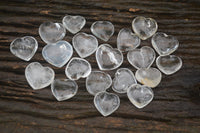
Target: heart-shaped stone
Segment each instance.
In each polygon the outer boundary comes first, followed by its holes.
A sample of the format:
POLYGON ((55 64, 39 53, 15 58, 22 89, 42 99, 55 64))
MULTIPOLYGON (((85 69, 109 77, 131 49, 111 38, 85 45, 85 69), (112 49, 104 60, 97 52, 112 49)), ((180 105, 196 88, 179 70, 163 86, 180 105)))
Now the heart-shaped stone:
POLYGON ((168 55, 172 53, 177 49, 179 45, 179 41, 173 36, 165 34, 166 33, 159 32, 157 33, 153 36, 151 41, 152 43, 152 45, 159 55, 168 55))
POLYGON ((88 92, 92 95, 94 95, 98 93, 99 92, 105 91, 110 87, 112 83, 112 79, 111 79, 110 75, 104 72, 98 71, 92 71, 88 77, 86 79, 86 87, 88 92))
POLYGON ((165 56, 161 56, 157 57, 156 62, 157 67, 165 74, 168 75, 172 74, 178 71, 182 66, 182 62, 181 58, 178 57, 174 55, 169 55, 165 56))
POLYGON ((83 28, 86 23, 86 21, 84 17, 80 16, 75 16, 67 15, 63 18, 62 22, 64 26, 67 30, 73 34, 77 33, 78 32, 83 28))
POLYGON ((115 92, 120 93, 127 93, 127 90, 131 85, 136 84, 137 84, 137 82, 134 75, 132 71, 127 68, 121 68, 117 70, 115 74, 115 78, 113 80, 113 84, 112 88, 115 92))
POLYGON ((97 21, 93 23, 91 27, 91 31, 95 36, 104 41, 108 41, 113 34, 114 34, 114 26, 111 22, 107 21, 97 21))
POLYGON ((147 69, 141 69, 137 70, 135 76, 137 80, 138 81, 143 84, 150 87, 154 88, 155 87, 160 83, 162 76, 161 72, 157 69, 155 68, 149 68, 147 69))
POLYGON ((139 39, 145 40, 149 38, 156 33, 158 27, 157 23, 154 19, 150 18, 146 18, 141 16, 136 17, 133 21, 132 24, 133 31, 136 33, 134 34, 136 34, 141 38, 139 39))
POLYGON ((140 39, 137 35, 132 33, 131 29, 127 28, 123 28, 123 30, 122 28, 118 34, 117 41, 117 46, 120 51, 124 52, 132 50, 139 46, 141 41, 140 40, 140 39))
POLYGON ((26 37, 18 38, 17 38, 11 42, 10 46, 10 50, 12 54, 19 58, 23 60, 28 61, 33 57, 38 48, 38 44, 37 40, 33 37, 29 36, 24 36, 26 37))
POLYGON ((58 41, 62 40, 65 37, 66 31, 64 27, 61 23, 45 22, 44 23, 40 25, 39 30, 39 34, 41 38, 44 42, 48 44, 55 43, 58 41))
POLYGON ((137 69, 144 68, 149 68, 153 63, 155 59, 155 54, 154 50, 150 47, 146 46, 144 46, 140 49, 136 49, 129 51, 127 55, 127 60, 128 58, 129 63, 137 69))
POLYGON ((69 43, 65 41, 58 41, 57 43, 49 44, 44 47, 42 51, 43 58, 48 62, 53 65, 57 67, 61 67, 65 65, 69 60, 71 57, 73 53, 73 49, 70 43, 69 43))
POLYGON ((44 67, 38 62, 34 62, 32 63, 31 63, 26 67, 25 72, 25 76, 30 86, 35 90, 44 88, 48 86, 53 82, 55 74, 53 70, 49 67, 44 67))
POLYGON ((66 67, 65 72, 66 76, 70 79, 73 80, 77 80, 81 78, 85 78, 89 76, 91 72, 91 67, 90 63, 86 60, 81 58, 73 57, 69 62, 66 67))
POLYGON ((123 60, 123 54, 117 49, 116 48, 112 48, 109 44, 103 44, 99 46, 96 52, 96 60, 98 65, 101 71, 102 70, 112 70, 117 68, 122 64, 123 60))
POLYGON ((111 114, 118 109, 119 105, 120 105, 120 101, 119 96, 115 95, 117 94, 110 93, 103 91, 105 92, 100 92, 95 95, 94 100, 94 104, 97 109, 103 116, 107 116, 111 114))
POLYGON ((60 80, 61 79, 55 79, 52 83, 51 85, 51 89, 52 93, 58 101, 61 101, 69 99, 76 95, 76 94, 78 90, 78 86, 76 82, 72 80, 68 79, 60 80))
POLYGON ((154 94, 151 88, 147 86, 142 85, 144 86, 142 86, 138 84, 135 84, 128 88, 127 94, 129 99, 133 105, 134 105, 138 108, 142 108, 148 105, 152 100, 154 96, 154 94))
POLYGON ((76 51, 81 58, 84 58, 89 56, 95 52, 98 47, 98 42, 96 38, 97 37, 95 37, 92 35, 91 35, 84 33, 79 33, 75 35, 72 40, 73 46, 76 51))

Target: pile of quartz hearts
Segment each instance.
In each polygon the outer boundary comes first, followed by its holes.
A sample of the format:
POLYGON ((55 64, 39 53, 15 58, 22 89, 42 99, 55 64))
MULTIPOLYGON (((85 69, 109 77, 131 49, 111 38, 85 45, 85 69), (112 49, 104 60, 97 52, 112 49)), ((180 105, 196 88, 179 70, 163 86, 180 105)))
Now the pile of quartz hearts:
MULTIPOLYGON (((34 90, 41 89, 50 85, 51 83, 51 89, 53 94, 58 101, 66 100, 75 96, 78 90, 78 84, 74 81, 82 78, 86 78, 86 88, 89 93, 94 96, 94 103, 96 108, 103 116, 107 116, 117 110, 120 104, 120 96, 106 91, 112 86, 113 91, 117 93, 127 93, 127 95, 132 104, 139 108, 143 108, 152 101, 154 94, 151 88, 155 87, 160 83, 162 75, 161 72, 167 75, 173 74, 181 68, 182 64, 182 60, 178 57, 174 55, 169 55, 172 53, 178 48, 179 44, 178 40, 174 37, 157 31, 157 22, 153 19, 139 16, 133 19, 132 25, 133 33, 131 29, 124 28, 119 31, 117 39, 117 49, 108 44, 102 44, 98 46, 98 41, 96 37, 106 42, 114 34, 114 27, 112 23, 107 21, 97 21, 92 24, 91 31, 95 36, 82 32, 78 33, 84 26, 86 22, 85 18, 81 16, 72 16, 68 15, 63 18, 62 23, 45 22, 39 26, 39 34, 41 38, 46 44, 42 51, 42 55, 45 60, 52 65, 61 68, 67 63, 65 73, 68 79, 54 79, 55 75, 54 70, 49 67, 43 67, 39 62, 33 62, 28 65, 25 70, 25 76, 29 84, 34 90), (90 64, 85 58, 94 53, 96 51, 96 59, 98 66, 101 71, 92 71, 92 68, 90 64), (133 72, 127 68, 123 68, 119 68, 122 63, 124 58, 122 52, 128 52, 127 55, 128 62, 137 70, 134 77, 133 72), (69 42, 62 40, 65 37, 66 29, 73 34, 77 34, 73 37, 72 42, 73 46, 69 42), (144 46, 139 49, 137 48, 140 44, 141 40, 145 40, 151 37, 152 48, 148 46, 144 46), (110 75, 102 71, 113 70, 118 68, 116 72, 113 81, 110 75), (73 54, 73 47, 77 53, 81 57, 75 57, 71 58, 73 54), (156 57, 157 69, 151 67, 156 57), (160 55, 157 58, 154 50, 160 55), (141 83, 142 85, 138 84, 137 81, 141 83)), ((10 45, 10 49, 13 54, 21 59, 28 61, 32 58, 37 50, 38 46, 37 40, 33 37, 29 36, 15 39, 10 45)))

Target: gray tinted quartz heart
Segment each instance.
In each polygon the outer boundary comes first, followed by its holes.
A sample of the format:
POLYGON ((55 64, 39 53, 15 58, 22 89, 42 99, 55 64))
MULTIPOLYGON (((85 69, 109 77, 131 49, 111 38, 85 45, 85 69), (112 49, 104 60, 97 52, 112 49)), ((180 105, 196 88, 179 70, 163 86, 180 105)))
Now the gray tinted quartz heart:
POLYGON ((118 49, 114 48, 113 48, 108 44, 103 44, 99 46, 96 52, 96 57, 97 63, 98 65, 101 70, 112 70, 117 68, 122 64, 123 60, 123 55, 118 49))
POLYGON ((145 40, 152 36, 157 31, 158 25, 157 27, 157 23, 154 19, 150 18, 146 18, 141 16, 136 17, 133 21, 132 24, 133 31, 136 33, 134 34, 136 34, 141 38, 139 39, 145 40))
POLYGON ((152 100, 154 96, 154 94, 151 88, 143 85, 144 86, 142 86, 138 84, 134 85, 133 85, 130 87, 129 88, 127 92, 128 97, 132 104, 136 106, 138 108, 142 108, 148 105, 152 100))
POLYGON ((53 82, 55 73, 54 73, 53 69, 52 69, 49 67, 43 67, 40 63, 36 62, 32 62, 34 63, 31 63, 26 67, 25 72, 25 76, 30 86, 35 90, 44 88, 48 86, 53 82))
POLYGON ((55 79, 52 83, 51 85, 51 89, 52 93, 58 101, 61 101, 69 99, 76 95, 76 94, 78 90, 78 86, 76 82, 72 80, 68 79, 60 80, 61 79, 55 79))
POLYGON ((70 79, 73 80, 77 80, 81 78, 85 78, 90 75, 91 71, 91 67, 90 63, 86 60, 81 58, 73 57, 69 62, 66 67, 65 72, 66 76, 70 79))
POLYGON ((127 60, 128 58, 129 63, 137 69, 144 68, 149 68, 153 63, 155 59, 155 54, 154 50, 150 47, 146 46, 144 46, 140 49, 136 49, 129 51, 127 55, 127 60))
POLYGON ((139 46, 141 41, 140 40, 140 39, 137 35, 132 33, 131 29, 125 28, 123 28, 123 30, 122 28, 118 34, 117 41, 117 46, 119 50, 123 52, 127 51, 132 50, 139 46))
POLYGON ((91 95, 95 95, 96 94, 99 92, 105 91, 110 87, 112 83, 112 79, 111 79, 110 75, 104 72, 98 71, 92 71, 88 77, 87 76, 86 82, 86 86, 87 90, 91 95))
POLYGON ((85 18, 81 16, 75 16, 67 15, 63 18, 62 22, 64 26, 67 30, 73 34, 74 34, 80 31, 84 26, 86 22, 85 18))
POLYGON ((173 36, 165 34, 166 33, 159 32, 157 33, 153 36, 151 41, 152 43, 152 45, 159 55, 168 55, 172 53, 178 48, 179 44, 178 40, 173 36))
POLYGON ((57 67, 61 67, 65 65, 71 57, 73 53, 73 49, 71 45, 71 44, 67 43, 69 42, 63 41, 58 41, 57 43, 49 44, 44 47, 42 51, 43 58, 48 62, 53 65, 57 67))
POLYGON ((38 46, 38 44, 37 40, 33 37, 29 36, 25 36, 25 37, 20 38, 16 38, 15 41, 14 39, 10 45, 10 49, 11 53, 18 57, 19 58, 23 60, 28 61, 32 58, 37 50, 38 46))
POLYGON ((97 21, 93 23, 91 27, 91 31, 95 36, 104 41, 108 41, 110 37, 114 34, 114 27, 112 23, 108 21, 97 21))
POLYGON ((127 68, 121 68, 117 70, 115 74, 115 78, 113 80, 113 85, 112 87, 115 92, 122 93, 126 93, 128 88, 132 85, 135 84, 137 84, 137 82, 134 75, 132 71, 127 68))
POLYGON ((120 101, 119 97, 115 94, 106 92, 100 92, 96 94, 94 98, 94 104, 97 109, 103 116, 107 116, 111 114, 118 109, 119 105, 120 105, 120 101))
POLYGON ((164 73, 167 75, 173 74, 174 73, 178 71, 182 66, 182 62, 181 58, 178 57, 174 55, 168 55, 166 56, 161 56, 157 57, 156 62, 157 67, 164 73))
POLYGON ((84 33, 79 33, 74 36, 72 41, 73 45, 74 48, 80 57, 83 58, 87 57, 94 53, 98 47, 98 42, 96 38, 97 37, 95 37, 92 35, 91 35, 84 33))
POLYGON ((60 40, 61 40, 65 37, 66 31, 63 25, 59 23, 48 22, 44 22, 44 23, 40 25, 39 30, 39 34, 41 38, 44 42, 48 44, 55 43, 60 40))

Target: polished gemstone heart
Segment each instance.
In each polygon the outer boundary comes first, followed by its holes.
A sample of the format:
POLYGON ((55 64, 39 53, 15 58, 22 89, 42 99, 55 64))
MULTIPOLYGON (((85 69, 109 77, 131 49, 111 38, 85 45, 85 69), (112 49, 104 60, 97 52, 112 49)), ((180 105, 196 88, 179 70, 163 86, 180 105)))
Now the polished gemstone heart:
POLYGON ((137 35, 132 33, 131 29, 127 28, 123 28, 123 30, 122 28, 118 34, 117 41, 117 46, 119 50, 123 52, 132 50, 139 46, 141 41, 140 40, 140 39, 137 35))
POLYGON ((137 80, 141 83, 147 86, 155 88, 153 87, 155 87, 160 83, 162 76, 161 72, 157 69, 155 68, 149 68, 147 69, 141 69, 137 70, 135 75, 137 80))
POLYGON ((157 57, 156 62, 157 67, 165 74, 168 75, 172 74, 178 71, 182 66, 182 62, 181 58, 178 57, 174 55, 169 55, 165 56, 161 56, 157 57))
POLYGON ((77 33, 78 32, 83 28, 86 23, 86 21, 84 17, 80 16, 75 16, 67 15, 63 18, 62 22, 64 26, 67 30, 73 34, 77 33))
POLYGON ((151 88, 143 85, 144 86, 138 85, 140 84, 135 84, 128 88, 127 94, 129 99, 133 105, 134 105, 138 108, 142 108, 148 105, 152 100, 154 96, 154 94, 151 88))
POLYGON ((103 116, 107 116, 111 114, 118 109, 119 105, 120 105, 120 101, 119 97, 115 94, 106 92, 104 91, 105 92, 100 92, 95 95, 94 100, 94 104, 97 109, 103 116))
POLYGON ((117 68, 122 64, 123 60, 123 55, 118 49, 114 48, 113 48, 108 44, 103 44, 99 46, 96 52, 96 58, 98 66, 99 66, 100 70, 112 70, 117 68))
POLYGON ((66 31, 63 25, 59 23, 48 22, 44 22, 46 23, 41 24, 39 28, 39 34, 41 38, 44 42, 48 44, 55 43, 58 41, 62 40, 65 37, 66 31))
POLYGON ((153 36, 151 41, 152 43, 152 45, 159 55, 168 55, 172 53, 177 49, 179 45, 179 41, 173 36, 165 34, 166 33, 159 32, 157 33, 153 36))
POLYGON ((54 73, 53 69, 52 69, 49 67, 44 67, 38 62, 34 62, 32 63, 31 63, 26 67, 25 72, 25 76, 30 86, 35 90, 44 88, 48 86, 53 82, 55 73, 54 73))
POLYGON ((139 39, 145 40, 149 38, 156 33, 158 27, 157 23, 154 19, 150 18, 146 18, 141 16, 136 17, 133 21, 132 24, 133 31, 136 33, 134 34, 136 34, 141 38, 139 39))
POLYGON ((73 53, 73 49, 70 43, 69 43, 65 41, 58 41, 57 43, 49 44, 44 47, 42 51, 43 58, 48 62, 53 65, 57 67, 61 67, 65 65, 69 60, 71 57, 73 53))
POLYGON ((52 83, 51 85, 51 89, 52 93, 58 101, 61 101, 69 99, 76 95, 76 94, 78 90, 78 86, 76 82, 72 80, 68 79, 60 80, 61 79, 55 79, 52 83))
POLYGON ((88 92, 92 95, 94 95, 98 93, 99 92, 105 91, 110 87, 112 83, 112 79, 111 79, 110 75, 104 72, 98 71, 92 71, 88 77, 86 79, 86 87, 88 92))
POLYGON ((18 38, 17 38, 11 42, 10 46, 10 50, 12 54, 19 58, 23 60, 28 61, 32 58, 37 50, 38 46, 38 44, 37 40, 33 37, 29 36, 24 36, 26 37, 18 38))
POLYGON ((95 37, 92 35, 91 35, 84 33, 79 33, 75 35, 72 40, 73 46, 76 51, 81 58, 84 58, 89 56, 95 52, 98 47, 98 42, 96 38, 97 37, 95 37))
POLYGON ((77 80, 81 78, 85 78, 89 76, 91 72, 91 67, 90 63, 86 60, 81 58, 73 57, 69 62, 66 67, 65 72, 66 76, 70 79, 73 80, 77 80))
POLYGON ((112 87, 115 92, 122 93, 127 93, 127 90, 131 85, 136 84, 137 84, 137 82, 134 75, 132 71, 127 68, 121 68, 117 70, 115 74, 115 78, 113 80, 113 85, 112 87))
POLYGON ((108 41, 113 34, 114 34, 114 26, 111 22, 107 21, 97 21, 93 23, 91 27, 91 31, 95 36, 104 41, 108 41))
POLYGON ((129 51, 127 55, 127 60, 128 58, 129 63, 137 69, 144 68, 149 68, 153 63, 155 59, 155 54, 154 50, 150 47, 146 46, 144 46, 140 49, 136 49, 129 51))

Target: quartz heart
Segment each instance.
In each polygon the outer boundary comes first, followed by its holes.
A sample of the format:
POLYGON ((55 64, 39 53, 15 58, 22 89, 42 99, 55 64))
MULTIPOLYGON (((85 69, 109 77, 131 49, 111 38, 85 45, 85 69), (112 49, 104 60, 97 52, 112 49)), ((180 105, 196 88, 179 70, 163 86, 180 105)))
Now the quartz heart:
POLYGON ((28 61, 32 58, 37 50, 38 46, 38 44, 37 40, 33 37, 29 36, 24 36, 26 37, 18 38, 17 38, 11 42, 10 46, 10 50, 12 54, 23 60, 28 61))

